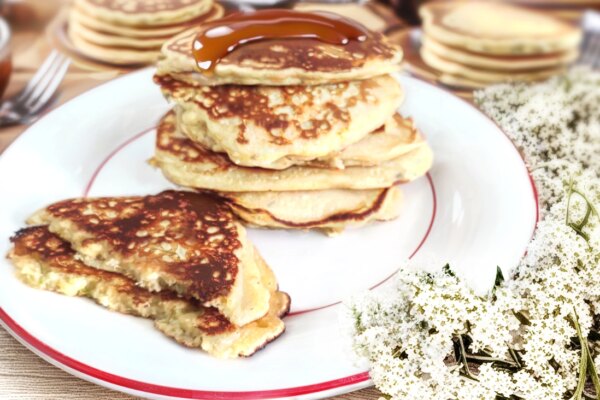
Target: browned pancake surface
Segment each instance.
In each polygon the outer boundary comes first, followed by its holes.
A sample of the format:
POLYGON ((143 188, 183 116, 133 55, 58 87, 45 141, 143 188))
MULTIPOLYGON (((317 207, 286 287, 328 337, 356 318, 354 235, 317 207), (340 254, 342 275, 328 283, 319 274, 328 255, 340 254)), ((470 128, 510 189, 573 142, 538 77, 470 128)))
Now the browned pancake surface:
POLYGON ((207 301, 228 294, 237 275, 239 261, 233 251, 241 247, 233 217, 228 207, 212 197, 206 195, 177 191, 166 191, 154 196, 65 200, 49 206, 46 211, 54 217, 71 221, 80 229, 90 234, 94 243, 105 242, 122 257, 135 259, 142 268, 156 268, 173 278, 185 287, 185 294, 203 301, 207 301), (176 257, 178 248, 182 257, 176 257))
MULTIPOLYGON (((344 46, 331 45, 314 39, 278 39, 258 41, 244 44, 223 58, 218 64, 223 65, 239 65, 258 66, 268 69, 290 69, 297 68, 310 71, 331 72, 363 67, 366 63, 375 60, 387 60, 396 57, 398 53, 398 48, 388 42, 381 33, 371 32, 364 41, 350 41, 344 46)), ((192 58, 191 51, 193 41, 196 36, 204 28, 193 28, 180 35, 165 46, 167 50, 192 58)))
POLYGON ((14 245, 12 255, 32 257, 52 270, 73 276, 95 277, 110 284, 120 293, 124 293, 133 300, 136 305, 149 303, 157 298, 164 302, 173 301, 189 302, 193 306, 203 311, 198 317, 196 323, 197 328, 210 335, 234 331, 235 327, 215 308, 202 306, 194 300, 182 300, 173 292, 166 291, 158 292, 150 292, 136 285, 134 281, 119 274, 100 270, 87 266, 76 258, 76 252, 71 249, 70 245, 48 230, 47 226, 35 226, 22 229, 15 234, 11 239, 14 245))
POLYGON ((262 91, 254 86, 237 85, 199 86, 173 79, 172 77, 156 75, 154 79, 164 92, 177 101, 191 101, 207 113, 209 118, 216 121, 234 118, 241 120, 240 131, 237 140, 239 144, 246 144, 250 142, 245 136, 245 127, 252 125, 261 128, 269 137, 269 143, 276 145, 287 145, 296 139, 314 139, 327 133, 337 124, 348 124, 353 118, 348 108, 360 102, 376 101, 370 90, 375 84, 368 80, 361 81, 358 87, 359 93, 346 100, 344 95, 350 83, 339 83, 331 85, 330 94, 331 100, 322 103, 322 112, 317 116, 300 120, 293 117, 306 114, 306 109, 315 108, 317 94, 305 86, 293 85, 278 87, 271 87, 272 91, 262 91), (299 134, 293 138, 287 138, 282 134, 290 129, 299 134), (276 95, 277 102, 273 99, 276 95))

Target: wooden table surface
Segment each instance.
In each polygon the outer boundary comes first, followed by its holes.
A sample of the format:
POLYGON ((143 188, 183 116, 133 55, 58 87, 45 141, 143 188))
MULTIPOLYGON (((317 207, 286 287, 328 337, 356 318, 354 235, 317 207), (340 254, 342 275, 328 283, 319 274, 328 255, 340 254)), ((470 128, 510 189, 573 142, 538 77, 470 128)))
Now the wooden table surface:
MULTIPOLYGON (((91 400, 108 399, 117 400, 134 399, 134 397, 109 390, 74 377, 44 361, 28 350, 0 327, 0 399, 5 400, 21 399, 32 400, 57 400, 72 399, 91 400)), ((7 96, 20 90, 52 49, 42 28, 28 28, 13 32, 12 44, 14 69, 7 92, 7 96)), ((103 82, 116 76, 115 72, 89 72, 72 65, 61 86, 60 95, 54 107, 103 82)), ((28 127, 21 125, 8 128, 0 128, 0 155, 15 138, 28 127)), ((380 396, 377 391, 371 388, 334 398, 338 400, 363 400, 376 399, 380 396)))

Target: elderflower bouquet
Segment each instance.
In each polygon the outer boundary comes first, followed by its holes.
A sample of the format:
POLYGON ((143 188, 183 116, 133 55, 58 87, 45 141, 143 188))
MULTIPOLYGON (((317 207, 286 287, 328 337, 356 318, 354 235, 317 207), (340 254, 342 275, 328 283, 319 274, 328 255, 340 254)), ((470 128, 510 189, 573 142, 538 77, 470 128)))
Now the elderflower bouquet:
POLYGON ((498 85, 476 93, 475 99, 479 106, 505 130, 523 153, 536 182, 542 207, 542 219, 523 259, 506 280, 500 269, 486 296, 477 294, 447 265, 432 274, 410 265, 402 267, 390 290, 364 293, 347 302, 345 319, 349 327, 354 352, 369 364, 372 380, 387 399, 471 400, 499 400, 600 399, 600 217, 598 208, 600 204, 600 74, 586 69, 574 69, 565 75, 539 84, 498 85))

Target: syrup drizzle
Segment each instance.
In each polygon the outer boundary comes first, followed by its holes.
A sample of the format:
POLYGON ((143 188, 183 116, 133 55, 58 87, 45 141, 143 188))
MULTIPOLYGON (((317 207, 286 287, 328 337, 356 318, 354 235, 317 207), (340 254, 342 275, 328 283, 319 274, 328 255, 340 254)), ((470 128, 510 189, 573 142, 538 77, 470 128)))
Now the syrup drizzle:
POLYGON ((221 19, 205 24, 206 28, 196 36, 193 43, 192 52, 197 65, 201 72, 209 75, 220 60, 233 51, 240 45, 261 40, 276 39, 315 39, 332 45, 345 45, 351 40, 365 41, 368 32, 366 28, 357 23, 331 13, 310 13, 290 10, 274 9, 272 10, 263 10, 250 13, 236 13, 221 19))

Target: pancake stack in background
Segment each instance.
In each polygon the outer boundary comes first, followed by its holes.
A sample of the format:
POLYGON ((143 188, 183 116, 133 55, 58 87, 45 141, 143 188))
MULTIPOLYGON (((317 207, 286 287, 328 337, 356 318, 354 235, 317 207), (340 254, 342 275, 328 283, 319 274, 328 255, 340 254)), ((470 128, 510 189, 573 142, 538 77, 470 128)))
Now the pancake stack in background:
POLYGON ((448 85, 471 88, 479 88, 491 84, 509 81, 531 81, 544 79, 560 73, 571 63, 577 59, 579 54, 579 45, 582 35, 580 29, 568 23, 540 13, 510 5, 486 2, 431 2, 421 7, 420 12, 423 22, 421 56, 424 62, 440 74, 439 81, 448 85))
POLYGON ((600 11, 600 0, 489 0, 487 1, 505 2, 536 9, 541 12, 572 22, 575 24, 579 24, 582 16, 587 10, 593 10, 600 11))
POLYGON ((163 43, 172 36, 191 26, 223 16, 223 8, 212 0, 75 0, 69 14, 68 35, 74 47, 85 56, 107 63, 121 65, 132 65, 149 64, 155 62, 163 43))
POLYGON ((403 54, 379 33, 368 32, 364 41, 351 40, 345 45, 328 44, 314 39, 274 39, 252 42, 240 46, 220 60, 210 75, 200 72, 191 53, 193 40, 204 27, 200 27, 183 33, 164 44, 155 79, 167 98, 175 104, 174 110, 163 118, 158 128, 154 163, 170 181, 182 186, 210 192, 226 201, 237 215, 251 225, 274 228, 301 229, 318 228, 330 234, 339 232, 349 225, 360 225, 370 221, 393 219, 400 213, 401 195, 396 183, 410 181, 424 175, 432 165, 432 152, 411 121, 400 116, 397 111, 403 99, 403 91, 398 81, 388 74, 397 70, 403 54))

